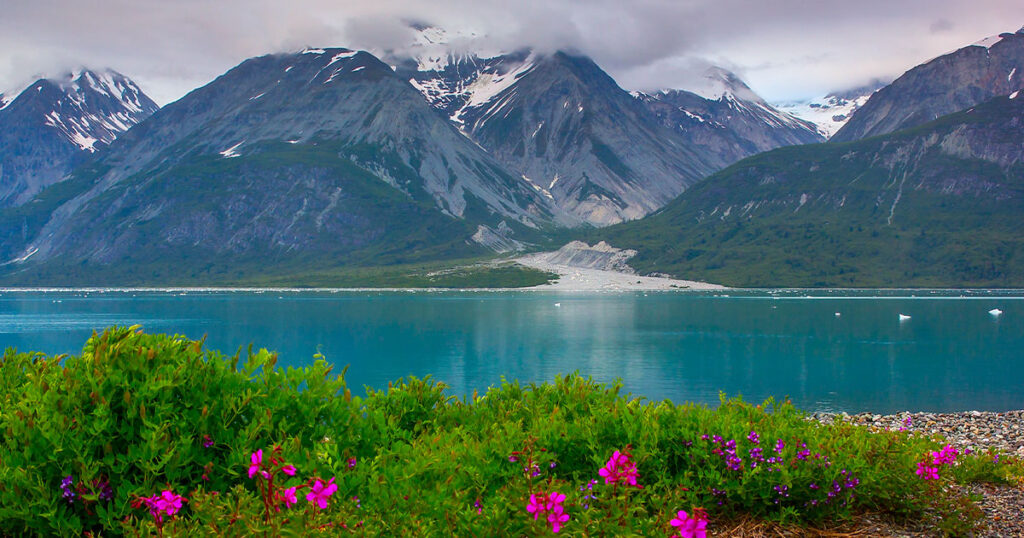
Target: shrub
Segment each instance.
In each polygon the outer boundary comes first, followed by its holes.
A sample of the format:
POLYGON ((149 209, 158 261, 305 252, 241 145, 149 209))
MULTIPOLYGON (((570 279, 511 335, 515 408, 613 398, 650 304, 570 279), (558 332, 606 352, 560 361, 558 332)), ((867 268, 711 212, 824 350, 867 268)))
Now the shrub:
POLYGON ((741 515, 804 525, 846 519, 863 510, 882 511, 906 518, 934 517, 951 533, 968 532, 980 515, 943 483, 972 480, 1009 481, 1021 475, 1019 462, 991 454, 963 456, 936 480, 924 480, 914 472, 941 445, 935 440, 899 432, 874 433, 845 423, 817 425, 788 402, 769 401, 757 406, 724 397, 719 408, 646 401, 621 394, 621 384, 604 385, 573 373, 549 383, 525 385, 505 381, 482 396, 460 399, 445 394, 445 386, 428 378, 400 380, 363 398, 355 397, 319 355, 308 368, 275 368, 276 355, 265 350, 226 357, 180 336, 148 335, 133 327, 113 328, 91 338, 80 355, 51 357, 8 350, 0 367, 0 534, 248 535, 258 533, 293 535, 350 530, 369 534, 454 535, 618 534, 665 535, 672 532, 699 533, 706 524, 741 515))

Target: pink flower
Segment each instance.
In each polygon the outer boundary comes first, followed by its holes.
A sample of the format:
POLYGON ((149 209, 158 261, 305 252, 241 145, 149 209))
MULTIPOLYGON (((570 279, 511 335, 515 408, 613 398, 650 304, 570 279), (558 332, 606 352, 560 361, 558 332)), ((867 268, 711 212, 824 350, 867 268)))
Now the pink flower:
MULTIPOLYGON (((570 516, 564 513, 564 508, 560 505, 556 505, 549 515, 548 518, 548 522, 552 524, 552 533, 558 533, 561 529, 563 524, 569 520, 570 516)), ((562 497, 564 500, 564 495, 562 497)))
POLYGON ((677 518, 671 519, 670 524, 674 527, 678 527, 680 538, 706 538, 706 531, 707 521, 706 516, 699 508, 691 518, 685 511, 678 511, 677 518))
POLYGON ((254 477, 260 469, 262 462, 263 452, 261 448, 252 454, 250 460, 250 465, 248 469, 248 475, 250 479, 254 477))
POLYGON ((925 480, 935 479, 934 480, 939 479, 938 471, 938 467, 930 466, 925 462, 918 462, 918 468, 915 472, 925 480))
POLYGON ((178 512, 182 508, 183 497, 175 494, 169 490, 164 490, 156 500, 155 503, 158 509, 164 511, 167 515, 172 516, 178 512))
POLYGON ((534 519, 537 520, 540 514, 545 511, 544 497, 543 495, 538 499, 537 495, 531 494, 527 507, 528 512, 534 515, 534 519))
POLYGON ((292 487, 284 490, 284 492, 282 495, 282 499, 286 506, 290 508, 292 506, 297 503, 297 499, 296 494, 297 487, 292 487))
POLYGON ((552 510, 556 507, 560 507, 561 503, 565 500, 566 496, 557 492, 551 492, 548 497, 548 501, 546 507, 547 510, 552 510))
POLYGON ((294 476, 296 473, 296 469, 293 465, 289 464, 285 464, 281 469, 283 473, 289 476, 294 476))
POLYGON ((933 465, 951 465, 955 462, 959 452, 950 445, 947 445, 940 451, 932 453, 933 461, 933 465))
POLYGON ((326 484, 318 479, 312 487, 310 492, 306 496, 306 500, 310 502, 315 502, 320 509, 325 509, 328 504, 328 499, 333 493, 337 491, 337 486, 334 482, 333 476, 326 484))
POLYGON ((635 464, 630 461, 629 455, 616 450, 603 468, 599 470, 599 475, 605 478, 605 484, 612 484, 618 482, 624 482, 629 485, 638 487, 637 482, 638 475, 635 464))

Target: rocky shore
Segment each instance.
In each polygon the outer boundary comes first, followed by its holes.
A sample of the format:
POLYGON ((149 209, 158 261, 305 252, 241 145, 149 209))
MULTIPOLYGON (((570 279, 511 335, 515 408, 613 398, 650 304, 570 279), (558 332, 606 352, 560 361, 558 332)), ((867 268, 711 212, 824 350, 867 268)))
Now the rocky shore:
MULTIPOLYGON (((951 444, 961 450, 969 448, 973 451, 997 450, 1003 453, 1024 457, 1024 410, 1002 412, 916 413, 906 412, 888 415, 865 413, 854 414, 840 413, 813 413, 810 419, 830 424, 837 416, 842 420, 853 424, 871 428, 897 430, 903 428, 911 432, 942 436, 951 444)), ((968 488, 970 493, 981 495, 982 499, 979 503, 987 518, 987 529, 980 537, 1024 537, 1024 491, 1019 487, 984 484, 974 484, 968 488)), ((915 537, 934 536, 933 532, 911 527, 890 525, 883 522, 868 522, 867 536, 915 537)))

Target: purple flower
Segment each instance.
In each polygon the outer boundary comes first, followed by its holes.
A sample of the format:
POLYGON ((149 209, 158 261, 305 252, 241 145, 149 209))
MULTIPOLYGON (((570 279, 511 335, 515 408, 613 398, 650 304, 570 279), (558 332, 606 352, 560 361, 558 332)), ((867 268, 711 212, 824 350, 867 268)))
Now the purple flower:
POLYGON ((775 450, 777 454, 781 455, 785 446, 785 444, 783 440, 782 439, 778 439, 775 445, 775 450))
POLYGON ((61 484, 62 494, 63 498, 67 499, 69 504, 72 504, 76 495, 72 488, 74 482, 71 474, 62 479, 61 484))
POLYGON ((205 448, 209 448, 213 446, 214 442, 212 438, 208 435, 204 434, 203 439, 203 447, 205 448))
POLYGON ((754 444, 759 444, 759 440, 760 438, 758 434, 754 431, 752 431, 747 435, 748 440, 754 444))

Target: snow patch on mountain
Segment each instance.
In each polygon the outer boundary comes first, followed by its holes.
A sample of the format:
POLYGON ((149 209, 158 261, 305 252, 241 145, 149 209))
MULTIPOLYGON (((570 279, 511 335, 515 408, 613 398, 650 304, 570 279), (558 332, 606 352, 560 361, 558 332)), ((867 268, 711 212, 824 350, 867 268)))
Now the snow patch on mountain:
POLYGON ((866 103, 873 93, 886 84, 880 80, 876 80, 864 86, 841 92, 832 92, 827 95, 803 101, 780 103, 774 103, 775 108, 790 115, 815 124, 822 135, 829 138, 845 125, 852 115, 856 111, 866 103))

